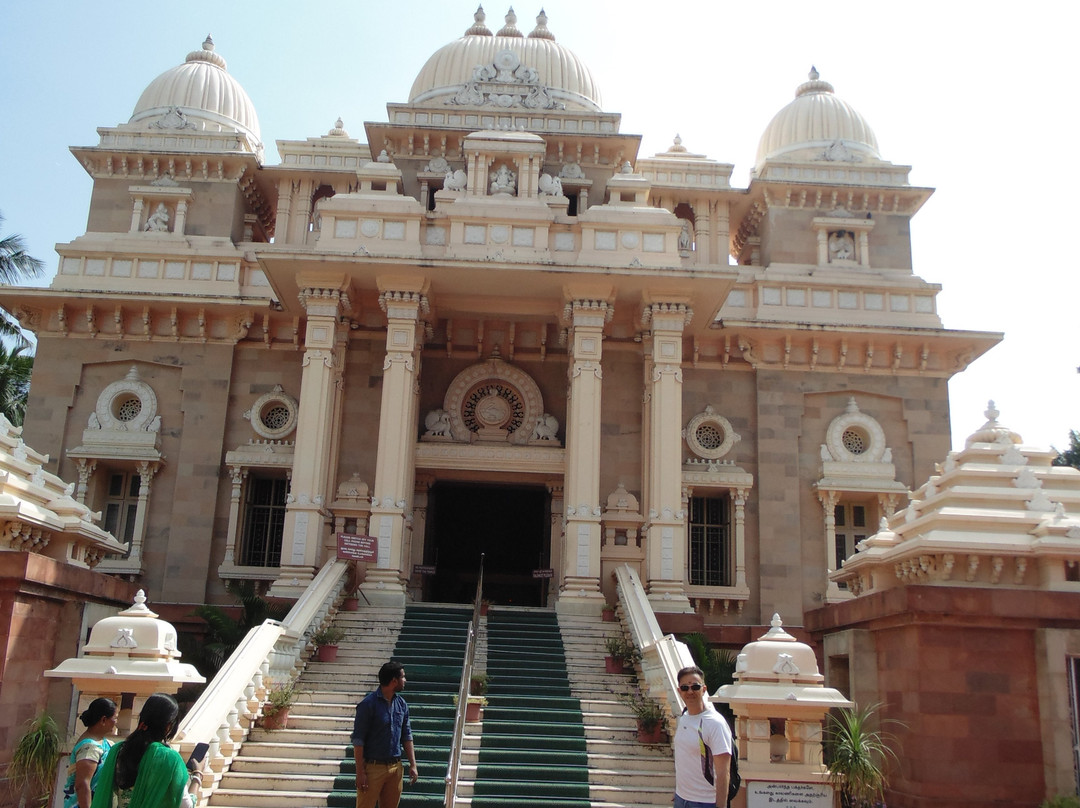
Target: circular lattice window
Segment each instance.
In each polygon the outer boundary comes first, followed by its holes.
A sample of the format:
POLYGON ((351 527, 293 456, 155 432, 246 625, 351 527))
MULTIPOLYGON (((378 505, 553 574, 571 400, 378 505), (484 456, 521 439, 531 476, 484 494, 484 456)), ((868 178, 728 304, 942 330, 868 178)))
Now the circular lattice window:
POLYGON ((714 460, 724 457, 741 438, 733 429, 729 421, 717 413, 709 406, 689 422, 683 434, 691 451, 700 458, 714 460))
POLYGON ((853 398, 851 398, 845 412, 832 420, 826 434, 826 446, 830 455, 837 461, 880 462, 885 452, 885 442, 884 431, 876 419, 869 415, 860 411, 853 398))
POLYGON ((298 412, 298 402, 292 397, 286 394, 280 385, 276 385, 272 391, 259 397, 247 415, 255 432, 265 439, 280 440, 291 434, 296 428, 298 412))
POLYGON ((156 395, 151 387, 140 379, 137 367, 132 366, 125 378, 111 383, 103 389, 96 402, 95 413, 101 428, 107 430, 134 431, 146 430, 151 421, 157 416, 158 404, 156 395))

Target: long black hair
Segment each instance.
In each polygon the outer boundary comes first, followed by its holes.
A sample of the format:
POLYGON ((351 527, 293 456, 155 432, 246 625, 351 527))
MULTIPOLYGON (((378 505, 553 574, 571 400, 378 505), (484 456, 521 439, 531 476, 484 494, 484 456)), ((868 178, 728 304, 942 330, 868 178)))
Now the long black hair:
POLYGON ((101 719, 113 716, 117 711, 117 705, 110 699, 103 697, 99 697, 90 702, 86 710, 78 718, 88 729, 98 723, 101 719))
POLYGON ((114 781, 117 788, 126 789, 134 786, 144 753, 152 742, 164 742, 170 738, 175 730, 179 707, 174 698, 168 694, 157 693, 149 696, 141 711, 139 725, 123 743, 117 755, 114 781))

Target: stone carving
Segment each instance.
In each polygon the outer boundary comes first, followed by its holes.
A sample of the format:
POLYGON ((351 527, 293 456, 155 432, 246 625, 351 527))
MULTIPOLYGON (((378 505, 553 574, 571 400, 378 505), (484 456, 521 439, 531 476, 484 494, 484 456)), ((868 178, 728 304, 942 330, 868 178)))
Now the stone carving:
POLYGON ((678 244, 680 252, 687 252, 691 249, 692 241, 690 230, 690 223, 684 219, 682 223, 682 228, 679 235, 678 244))
POLYGON ((779 653, 777 657, 777 661, 772 670, 773 673, 795 676, 799 674, 800 670, 796 664, 792 655, 784 653, 779 653))
POLYGON ((149 128, 164 129, 172 129, 183 130, 185 129, 198 130, 200 127, 193 122, 188 120, 185 114, 179 107, 173 106, 167 111, 157 120, 149 124, 149 128))
POLYGON ((549 413, 545 413, 537 418, 530 440, 535 440, 550 441, 555 439, 559 425, 557 419, 549 413))
POLYGON ((571 161, 564 164, 560 170, 559 177, 563 179, 585 179, 585 174, 579 163, 571 161))
POLYGON ((563 196, 562 182, 559 177, 545 174, 541 174, 539 178, 539 191, 541 195, 558 196, 563 196))
POLYGON ((516 173, 507 167, 506 163, 501 163, 493 175, 489 186, 489 190, 491 195, 503 193, 510 195, 515 195, 517 190, 516 181, 516 173))
POLYGON ((464 170, 459 169, 455 171, 447 170, 444 180, 444 190, 464 191, 467 185, 467 176, 464 170))
POLYGON ((492 62, 474 66, 471 78, 446 104, 474 106, 492 105, 505 108, 519 106, 531 109, 565 109, 565 105, 554 100, 548 87, 540 82, 540 76, 535 68, 522 64, 518 55, 511 50, 507 49, 497 52, 492 62))
POLYGON ((431 159, 426 165, 423 170, 426 172, 444 174, 452 172, 451 166, 444 156, 438 156, 431 159))
POLYGON ((156 209, 148 218, 144 230, 148 232, 168 232, 169 213, 164 203, 159 203, 156 209))
POLYGON ((827 161, 842 162, 861 162, 862 158, 845 144, 843 140, 836 140, 827 147, 823 152, 820 159, 827 161))
POLYGON ((428 413, 425 419, 425 423, 426 431, 424 437, 449 437, 451 424, 449 415, 445 409, 436 409, 428 413))
POLYGON ((829 234, 828 241, 828 247, 830 256, 832 260, 854 260, 855 256, 855 243, 851 234, 845 230, 839 230, 829 234))
POLYGON ((114 648, 121 648, 134 649, 139 646, 133 635, 134 630, 131 628, 119 628, 116 636, 109 645, 114 648))

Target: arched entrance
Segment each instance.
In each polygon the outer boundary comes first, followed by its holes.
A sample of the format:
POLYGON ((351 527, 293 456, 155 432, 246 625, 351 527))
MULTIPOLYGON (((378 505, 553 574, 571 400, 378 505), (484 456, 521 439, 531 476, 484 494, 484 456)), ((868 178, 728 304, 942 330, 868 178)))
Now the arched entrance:
POLYGON ((437 572, 424 583, 425 600, 441 602, 467 602, 474 598, 477 572, 481 552, 485 557, 484 597, 494 603, 527 606, 546 605, 547 578, 533 578, 533 570, 550 567, 549 492, 542 486, 517 486, 437 481, 430 489, 424 563, 435 566, 437 572))

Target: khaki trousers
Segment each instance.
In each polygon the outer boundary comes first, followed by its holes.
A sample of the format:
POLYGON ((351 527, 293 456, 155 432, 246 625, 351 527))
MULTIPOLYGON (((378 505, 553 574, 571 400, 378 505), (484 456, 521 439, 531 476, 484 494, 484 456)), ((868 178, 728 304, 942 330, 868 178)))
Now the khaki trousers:
POLYGON ((365 761, 364 765, 367 776, 368 788, 363 792, 358 787, 356 804, 357 808, 375 808, 376 804, 381 808, 398 808, 399 803, 403 788, 403 767, 400 761, 390 764, 377 763, 365 761))

